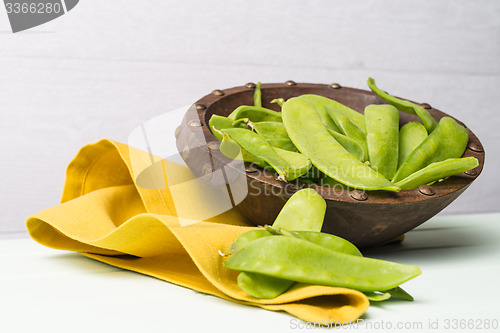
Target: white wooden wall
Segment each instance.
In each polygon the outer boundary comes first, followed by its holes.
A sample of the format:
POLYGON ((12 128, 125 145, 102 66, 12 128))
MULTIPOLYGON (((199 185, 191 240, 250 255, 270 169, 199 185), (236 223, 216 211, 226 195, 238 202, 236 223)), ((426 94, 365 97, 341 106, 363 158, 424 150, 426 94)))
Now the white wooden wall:
POLYGON ((393 94, 428 103, 462 120, 475 132, 485 146, 487 159, 484 172, 469 190, 442 213, 452 214, 499 211, 499 166, 500 121, 498 101, 500 85, 500 0, 415 1, 397 0, 339 1, 273 1, 255 0, 207 1, 125 0, 115 1, 81 0, 77 7, 57 20, 23 33, 11 34, 6 12, 0 7, 0 238, 25 236, 24 220, 29 214, 56 204, 60 198, 66 166, 81 146, 105 137, 125 142, 130 131, 139 124, 170 109, 189 104, 216 88, 226 88, 252 81, 281 82, 290 79, 300 82, 339 83, 345 86, 365 88, 367 76, 374 76, 381 87, 393 94))

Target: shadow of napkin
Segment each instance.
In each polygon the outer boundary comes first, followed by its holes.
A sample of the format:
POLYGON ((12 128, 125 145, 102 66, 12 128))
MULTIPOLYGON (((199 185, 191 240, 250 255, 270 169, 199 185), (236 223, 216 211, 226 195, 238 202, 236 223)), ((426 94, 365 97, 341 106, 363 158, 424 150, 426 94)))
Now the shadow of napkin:
MULTIPOLYGON (((188 225, 180 223, 168 184, 161 189, 147 189, 136 185, 132 166, 138 158, 146 164, 150 157, 146 152, 139 151, 126 145, 107 140, 83 147, 68 167, 61 204, 30 216, 27 220, 27 228, 32 238, 41 244, 56 249, 75 251, 85 256, 114 266, 144 274, 198 291, 239 303, 256 306, 275 311, 285 311, 305 321, 325 323, 339 322, 343 323, 355 321, 365 312, 370 304, 364 294, 351 289, 298 284, 287 292, 271 300, 257 299, 248 295, 237 286, 236 278, 238 273, 223 267, 223 258, 218 254, 218 250, 224 251, 242 233, 254 229, 237 209, 232 209, 209 219, 188 225)), ((166 161, 165 168, 178 177, 190 178, 191 173, 188 168, 166 161)), ((192 203, 197 194, 195 187, 183 192, 192 203)), ((201 204, 192 206, 193 211, 200 210, 201 204)))

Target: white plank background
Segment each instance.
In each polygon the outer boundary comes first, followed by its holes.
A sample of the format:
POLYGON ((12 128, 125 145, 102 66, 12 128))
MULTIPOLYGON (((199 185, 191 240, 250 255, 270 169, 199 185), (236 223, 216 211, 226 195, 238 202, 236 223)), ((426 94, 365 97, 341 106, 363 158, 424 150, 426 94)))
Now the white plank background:
POLYGON ((227 88, 250 81, 281 82, 290 79, 300 82, 340 83, 345 86, 365 88, 367 76, 374 76, 382 88, 396 95, 431 104, 465 122, 483 142, 487 153, 485 170, 475 183, 442 214, 454 214, 499 211, 497 171, 500 167, 498 91, 500 83, 500 2, 495 0, 465 1, 318 1, 297 2, 285 1, 189 1, 131 0, 111 1, 83 0, 70 13, 54 21, 22 33, 11 34, 5 10, 0 7, 0 204, 1 211, 0 238, 26 237, 24 222, 27 215, 58 203, 62 189, 65 167, 81 146, 105 137, 125 142, 130 131, 141 123, 170 109, 189 104, 216 88, 227 88))

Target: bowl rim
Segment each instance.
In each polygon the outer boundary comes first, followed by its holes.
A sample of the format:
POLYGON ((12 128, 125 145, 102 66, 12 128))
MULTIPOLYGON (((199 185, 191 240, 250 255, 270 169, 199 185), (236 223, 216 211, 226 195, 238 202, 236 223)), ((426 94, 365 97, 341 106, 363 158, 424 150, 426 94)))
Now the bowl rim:
MULTIPOLYGON (((423 185, 418 188, 409 190, 403 190, 399 192, 379 191, 366 191, 360 190, 328 188, 312 184, 306 184, 297 180, 288 182, 281 181, 276 178, 275 173, 257 168, 245 162, 245 174, 249 181, 259 181, 288 193, 292 193, 306 187, 313 188, 326 200, 350 202, 357 202, 365 204, 379 203, 394 204, 404 204, 428 200, 439 197, 446 196, 469 186, 481 173, 484 165, 485 153, 483 146, 477 137, 464 123, 452 116, 432 107, 427 103, 421 103, 413 102, 425 108, 438 120, 445 116, 451 117, 468 130, 469 140, 466 148, 463 157, 472 156, 478 158, 479 166, 465 173, 449 177, 443 181, 435 183, 431 186, 423 185)), ((216 146, 219 142, 209 129, 207 116, 218 113, 213 111, 223 99, 236 94, 242 94, 254 93, 255 83, 248 83, 243 86, 238 86, 222 90, 218 89, 198 100, 188 112, 184 120, 188 122, 196 118, 200 123, 205 141, 199 145, 216 146), (195 114, 189 115, 190 111, 195 114)), ((372 91, 341 86, 337 84, 299 83, 292 81, 287 81, 283 83, 261 83, 262 92, 274 89, 301 89, 331 91, 338 93, 344 92, 350 94, 356 94, 363 96, 377 97, 381 105, 388 103, 378 98, 372 91)), ((215 159, 227 166, 232 160, 224 155, 217 149, 207 149, 211 159, 215 159)), ((199 126, 194 130, 200 130, 199 126)))

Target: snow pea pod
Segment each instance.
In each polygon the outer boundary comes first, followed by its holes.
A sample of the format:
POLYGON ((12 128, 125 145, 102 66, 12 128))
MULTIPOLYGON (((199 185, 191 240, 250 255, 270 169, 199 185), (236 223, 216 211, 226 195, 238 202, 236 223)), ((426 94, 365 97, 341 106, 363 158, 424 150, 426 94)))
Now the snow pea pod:
POLYGON ((277 236, 278 237, 265 237, 255 240, 231 255, 224 264, 227 268, 235 270, 261 274, 294 281, 329 286, 347 287, 361 291, 377 291, 391 289, 419 275, 421 272, 418 266, 407 265, 386 261, 362 257, 336 252, 313 243, 299 238, 277 236))
POLYGON ((290 139, 282 122, 274 122, 267 121, 263 122, 252 122, 248 124, 252 129, 256 132, 274 147, 292 151, 296 151, 297 150, 290 139))
POLYGON ((235 120, 242 118, 249 118, 252 122, 271 121, 276 121, 281 122, 282 120, 281 113, 266 108, 255 106, 240 106, 233 111, 227 118, 235 120))
MULTIPOLYGON (((231 246, 230 251, 232 252, 256 239, 274 235, 267 230, 274 231, 279 228, 286 228, 289 230, 310 230, 319 232, 322 227, 326 210, 326 202, 314 189, 303 189, 293 194, 287 201, 273 224, 273 227, 269 227, 264 234, 261 230, 250 231, 251 235, 245 235, 240 241, 239 237, 231 246)), ((249 294, 257 298, 273 298, 278 296, 290 288, 296 282, 288 280, 272 277, 249 272, 241 272, 237 279, 239 287, 249 294)), ((338 237, 329 242, 323 239, 323 243, 353 251, 348 245, 344 245, 344 242, 356 247, 343 239, 337 241, 338 237)), ((320 241, 320 238, 315 235, 305 235, 314 238, 314 241, 320 241)), ((302 237, 301 234, 290 234, 295 237, 302 237)))
POLYGON ((279 156, 283 159, 288 162, 289 165, 288 172, 290 179, 295 179, 305 174, 309 171, 312 166, 311 161, 304 155, 297 152, 274 147, 274 149, 279 156))
MULTIPOLYGON (((286 151, 281 151, 280 154, 266 141, 256 133, 246 129, 236 128, 231 128, 227 129, 223 129, 222 132, 228 135, 233 140, 245 151, 270 165, 279 175, 279 179, 284 181, 295 179, 308 171, 311 165, 307 158, 297 153, 286 151), (298 165, 289 163, 298 161, 303 163, 298 165), (282 158, 283 154, 289 157, 287 159, 282 158)), ((221 147, 221 152, 224 152, 221 147)))
POLYGON ((366 134, 364 130, 362 130, 341 113, 334 110, 331 110, 329 113, 331 117, 344 135, 354 140, 359 143, 363 150, 364 155, 368 156, 368 150, 366 138, 366 134))
MULTIPOLYGON (((358 249, 351 243, 346 240, 336 236, 320 232, 306 231, 287 231, 281 228, 278 232, 285 236, 276 236, 266 230, 253 230, 241 235, 226 252, 226 254, 231 254, 244 246, 257 239, 264 237, 297 237, 335 251, 357 256, 362 256, 358 249)), ((295 281, 254 273, 246 272, 241 272, 238 276, 237 280, 239 287, 252 296, 259 298, 264 298, 268 299, 276 297, 288 290, 295 282, 295 281)))
MULTIPOLYGON (((350 242, 340 237, 330 234, 313 231, 287 231, 284 229, 279 229, 279 232, 285 236, 301 238, 319 245, 334 251, 357 256, 362 256, 361 252, 350 242)), ((267 230, 261 229, 251 230, 245 233, 241 234, 225 252, 226 255, 230 255, 236 251, 247 245, 255 240, 260 238, 274 236, 274 234, 267 230)))
POLYGON ((337 142, 341 144, 345 149, 359 160, 362 161, 366 161, 368 158, 368 153, 358 141, 351 138, 335 131, 328 129, 329 132, 337 142))
POLYGON ((281 108, 285 101, 283 98, 277 98, 270 101, 272 102, 269 103, 275 103, 279 105, 281 108))
MULTIPOLYGON (((220 134, 222 137, 220 148, 221 153, 230 158, 234 160, 240 160, 252 163, 260 167, 265 168, 269 164, 259 157, 247 151, 243 148, 233 139, 229 135, 224 132, 215 129, 214 132, 220 134)), ((224 131, 225 129, 221 129, 224 131)))
POLYGON ((383 176, 357 159, 351 154, 339 143, 331 136, 314 107, 311 103, 304 99, 295 97, 290 99, 285 102, 282 112, 283 120, 285 127, 290 138, 300 152, 309 158, 314 166, 328 176, 344 184, 358 189, 398 191, 400 189, 394 185, 383 176))
POLYGON ((261 90, 261 82, 258 82, 256 85, 256 86, 253 98, 254 100, 254 106, 258 107, 262 107, 261 90))
POLYGON ((432 163, 425 167, 413 173, 404 179, 395 184, 403 190, 416 188, 419 186, 425 184, 470 170, 478 166, 479 164, 478 160, 474 157, 466 157, 464 158, 452 158, 441 161, 432 163))
POLYGON ((209 126, 212 133, 219 141, 222 141, 222 135, 220 132, 220 130, 228 128, 243 127, 245 123, 236 122, 226 117, 221 116, 217 115, 213 114, 215 115, 212 115, 209 121, 209 126))
POLYGON ((300 95, 299 97, 307 100, 312 103, 315 107, 322 106, 327 113, 331 116, 332 112, 340 113, 347 118, 364 132, 365 130, 365 123, 363 114, 360 113, 336 101, 323 96, 311 94, 300 95))
POLYGON ((415 121, 416 122, 410 122, 402 126, 399 132, 399 146, 398 167, 402 164, 415 149, 426 139, 427 135, 427 131, 424 126, 420 123, 415 121))
POLYGON ((377 301, 377 302, 386 300, 392 297, 395 297, 402 298, 409 301, 414 301, 413 297, 400 287, 398 287, 400 286, 393 288, 386 291, 377 293, 373 292, 364 292, 364 293, 370 301, 377 301))
POLYGON ((399 114, 397 109, 391 105, 368 105, 365 109, 366 136, 369 158, 371 167, 378 171, 388 179, 392 178, 396 172, 398 164, 399 134, 399 114))
POLYGON ((272 299, 280 295, 288 290, 292 286, 296 283, 292 281, 284 279, 256 273, 246 272, 239 272, 237 279, 238 286, 247 293, 252 296, 256 298, 263 299, 272 299))
POLYGON ((453 119, 449 117, 443 117, 440 121, 435 129, 410 155, 399 168, 394 177, 392 182, 398 182, 409 176, 413 173, 435 162, 439 162, 451 158, 457 158, 462 156, 466 148, 468 140, 468 134, 467 130, 453 119))
POLYGON ((378 96, 401 111, 412 114, 416 114, 421 120, 426 129, 429 134, 436 128, 437 122, 428 111, 419 105, 416 104, 409 101, 403 100, 390 95, 377 87, 373 78, 369 78, 367 82, 370 89, 378 96))
POLYGON ((326 128, 333 132, 341 133, 341 130, 336 124, 327 112, 325 104, 327 102, 325 98, 321 96, 317 95, 310 94, 308 95, 302 95, 299 97, 309 101, 315 108, 322 121, 326 128))
POLYGON ((272 225, 273 228, 278 229, 282 228, 287 230, 314 231, 321 231, 321 230, 326 212, 326 202, 316 191, 310 188, 306 188, 294 193, 287 201, 272 225))

